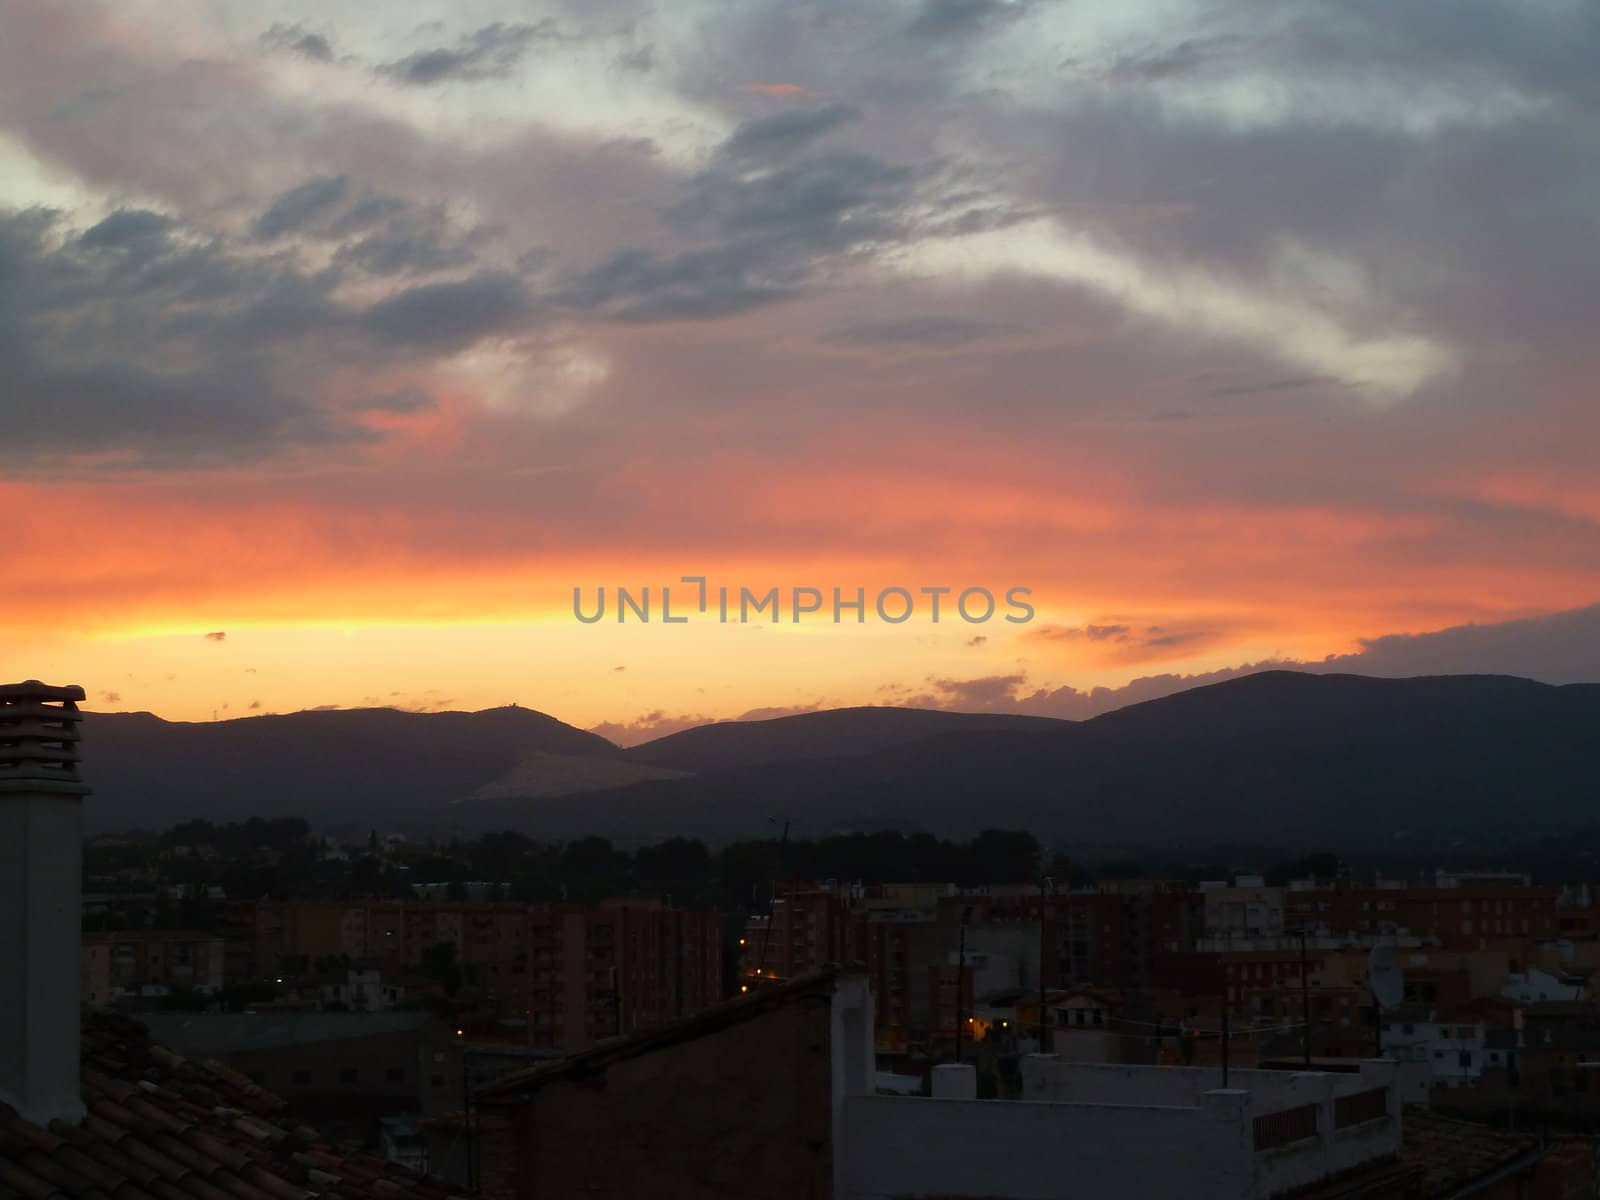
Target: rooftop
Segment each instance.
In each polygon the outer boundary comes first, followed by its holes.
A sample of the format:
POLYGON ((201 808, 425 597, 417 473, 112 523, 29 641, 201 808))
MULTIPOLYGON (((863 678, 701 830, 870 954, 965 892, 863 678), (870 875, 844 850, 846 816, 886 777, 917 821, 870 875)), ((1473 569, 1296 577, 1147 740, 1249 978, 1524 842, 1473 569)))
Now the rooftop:
POLYGON ((56 1119, 45 1129, 0 1102, 0 1197, 31 1200, 346 1200, 451 1200, 449 1188, 374 1156, 334 1144, 293 1121, 281 1099, 219 1064, 189 1060, 154 1042, 140 1023, 112 1014, 88 1014, 82 1028, 82 1097, 88 1113, 80 1125, 56 1119))
POLYGON ((1407 1108, 1403 1115, 1401 1160, 1420 1167, 1424 1173, 1424 1196, 1453 1196, 1471 1184, 1483 1183, 1502 1170, 1534 1162, 1542 1152, 1537 1138, 1475 1123, 1451 1119, 1421 1108, 1407 1108))
POLYGON ((601 1042, 588 1049, 548 1063, 506 1075, 477 1093, 479 1100, 514 1099, 556 1079, 599 1071, 613 1063, 715 1033, 741 1022, 755 1018, 807 994, 831 994, 836 980, 847 972, 835 967, 815 974, 799 978, 719 1004, 684 1019, 601 1042))
POLYGON ((275 1011, 234 1013, 152 1013, 141 1016, 153 1037, 190 1055, 211 1056, 234 1051, 266 1050, 415 1031, 437 1020, 424 1011, 403 1011, 364 1013, 275 1011))

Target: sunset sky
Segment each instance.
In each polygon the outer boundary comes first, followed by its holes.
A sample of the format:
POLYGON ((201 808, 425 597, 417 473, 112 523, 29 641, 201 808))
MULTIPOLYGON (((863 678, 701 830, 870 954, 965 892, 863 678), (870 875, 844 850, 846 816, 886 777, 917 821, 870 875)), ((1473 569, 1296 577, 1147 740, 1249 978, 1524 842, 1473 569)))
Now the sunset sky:
POLYGON ((84 684, 94 707, 200 720, 333 705, 476 709, 515 701, 628 742, 701 720, 844 704, 902 703, 1078 716, 1265 662, 1396 673, 1497 670, 1564 683, 1600 673, 1600 7, 1585 0, 1450 3, 969 0, 549 1, 5 0, 0 28, 0 676, 84 684), (685 574, 735 588, 1030 587, 1034 621, 579 624, 571 593, 675 584, 685 574))

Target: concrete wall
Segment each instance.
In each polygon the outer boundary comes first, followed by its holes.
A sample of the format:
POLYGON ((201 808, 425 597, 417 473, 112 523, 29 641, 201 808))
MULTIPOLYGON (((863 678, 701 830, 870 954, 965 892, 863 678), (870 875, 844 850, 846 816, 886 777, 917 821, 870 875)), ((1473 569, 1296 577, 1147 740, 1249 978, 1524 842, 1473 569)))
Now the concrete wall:
POLYGON ((0 1098, 42 1126, 59 1117, 75 1123, 84 1114, 79 1092, 79 1032, 81 979, 81 801, 77 795, 22 791, 15 784, 10 791, 0 788, 0 952, 5 962, 0 974, 0 1098))
MULTIPOLYGON (((1243 1097, 1241 1126, 1250 1154, 1251 1196, 1270 1197, 1399 1151, 1401 1133, 1399 1088, 1395 1087, 1395 1065, 1385 1059, 1361 1063, 1360 1073, 1337 1073, 1230 1070, 1228 1086, 1243 1097), (1253 1150, 1253 1121, 1255 1117, 1308 1105, 1318 1106, 1318 1138, 1258 1153, 1253 1150), (1388 1089, 1387 1117, 1336 1130, 1335 1105, 1337 1098, 1380 1088, 1388 1089)), ((1023 1060, 1024 1101, 1093 1105, 1204 1107, 1221 1085, 1221 1070, 1209 1068, 1133 1067, 1069 1063, 1036 1054, 1023 1060)))
POLYGON ((909 1200, 914 1197, 1003 1197, 1009 1200, 1057 1200, 1065 1195, 1148 1200, 1242 1200, 1250 1195, 1251 1156, 1241 1094, 1209 1096, 1203 1108, 1129 1107, 867 1096, 848 1098, 839 1200, 909 1200))
MULTIPOLYGON (((1023 1100, 1074 1103, 1195 1107, 1206 1093, 1224 1087, 1219 1067, 1134 1066, 1062 1061, 1051 1055, 1030 1055, 1022 1060, 1023 1100)), ((1282 1110, 1315 1101, 1330 1087, 1335 1095, 1347 1095, 1387 1084, 1393 1077, 1393 1064, 1384 1059, 1362 1064, 1362 1074, 1235 1069, 1228 1072, 1227 1088, 1249 1092, 1252 1114, 1282 1110)))
POLYGON ((1296 1103, 1308 1103, 1307 1090, 1322 1091, 1314 1100, 1318 1109, 1318 1139, 1254 1155, 1254 1196, 1275 1197, 1311 1183, 1398 1153, 1401 1145, 1401 1098, 1392 1063, 1377 1060, 1362 1064, 1361 1074, 1304 1074, 1291 1076, 1299 1081, 1296 1103), (1387 1116, 1337 1130, 1335 1117, 1337 1097, 1382 1087, 1387 1089, 1387 1116))

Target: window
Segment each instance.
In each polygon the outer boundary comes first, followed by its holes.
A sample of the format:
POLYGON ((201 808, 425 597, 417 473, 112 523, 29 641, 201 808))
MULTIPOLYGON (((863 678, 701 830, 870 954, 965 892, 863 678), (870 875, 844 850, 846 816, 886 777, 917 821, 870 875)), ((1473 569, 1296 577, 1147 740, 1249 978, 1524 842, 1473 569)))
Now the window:
POLYGON ((406 1075, 403 1068, 391 1067, 386 1070, 385 1075, 385 1082, 392 1084, 401 1084, 405 1082, 406 1075))
POLYGON ((358 1083, 358 1072, 356 1068, 347 1068, 341 1069, 339 1079, 340 1083, 344 1085, 352 1085, 358 1083))
POLYGON ((435 1089, 441 1089, 444 1085, 444 1077, 439 1074, 435 1074, 430 1077, 430 1086, 435 1089))
POLYGON ((304 1069, 292 1071, 291 1080, 291 1084, 295 1086, 308 1086, 311 1082, 311 1071, 304 1069))

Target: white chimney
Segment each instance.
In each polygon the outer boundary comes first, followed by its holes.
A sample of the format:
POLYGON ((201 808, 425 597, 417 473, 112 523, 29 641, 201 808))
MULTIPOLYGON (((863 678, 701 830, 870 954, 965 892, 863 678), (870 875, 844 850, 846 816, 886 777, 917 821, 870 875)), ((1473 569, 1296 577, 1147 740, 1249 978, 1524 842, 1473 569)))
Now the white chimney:
POLYGON ((84 1116, 79 1084, 81 959, 81 799, 90 792, 78 778, 79 702, 85 698, 81 686, 53 687, 32 681, 0 686, 0 963, 0 1098, 41 1126, 58 1117, 75 1123, 84 1116))

